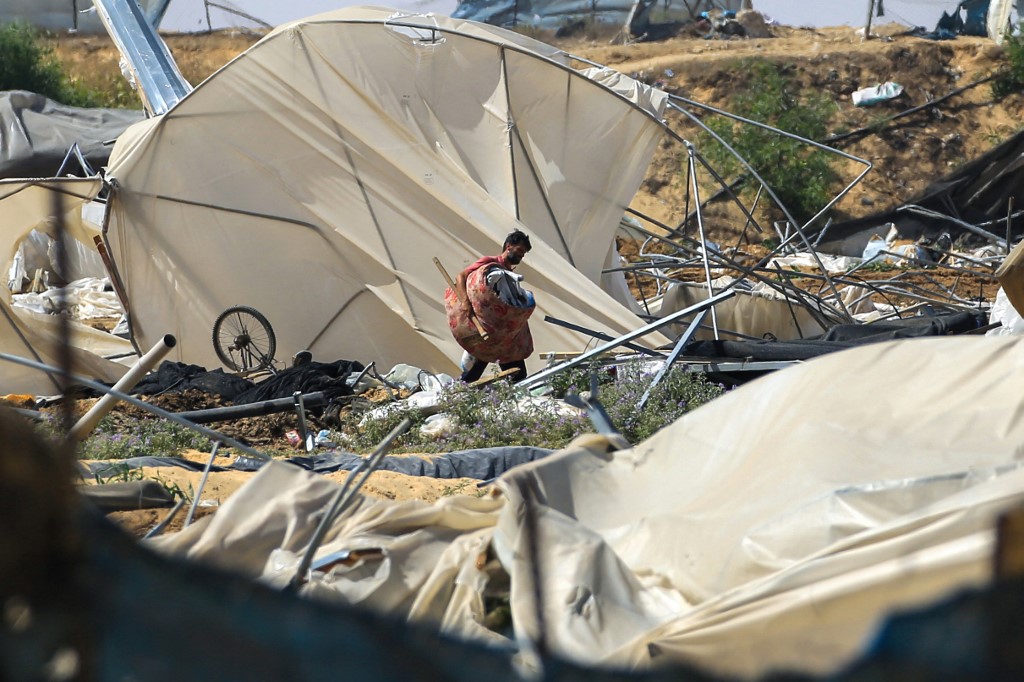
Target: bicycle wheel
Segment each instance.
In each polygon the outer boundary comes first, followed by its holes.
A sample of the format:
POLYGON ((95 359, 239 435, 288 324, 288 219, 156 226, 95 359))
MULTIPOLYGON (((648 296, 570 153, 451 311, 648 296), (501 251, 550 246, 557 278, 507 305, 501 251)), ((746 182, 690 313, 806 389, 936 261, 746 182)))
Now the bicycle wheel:
POLYGON ((212 340, 216 354, 224 365, 236 371, 246 372, 266 369, 272 365, 276 348, 276 338, 270 323, 262 313, 250 306, 234 306, 227 309, 218 316, 213 326, 212 340))

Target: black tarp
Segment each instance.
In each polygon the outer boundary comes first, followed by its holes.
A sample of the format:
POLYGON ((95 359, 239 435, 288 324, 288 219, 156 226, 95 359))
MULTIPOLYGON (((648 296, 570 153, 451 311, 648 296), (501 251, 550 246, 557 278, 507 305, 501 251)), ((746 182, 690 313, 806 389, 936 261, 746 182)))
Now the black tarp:
POLYGON ((983 312, 964 312, 933 316, 920 316, 866 324, 851 324, 837 325, 821 335, 801 340, 775 341, 745 341, 701 340, 688 344, 682 355, 691 357, 741 359, 761 362, 803 360, 861 345, 895 340, 963 333, 981 327, 987 318, 983 312))
MULTIPOLYGON (((917 206, 955 218, 973 225, 993 221, 998 221, 985 229, 998 238, 1005 238, 1009 197, 1015 197, 1015 212, 1024 207, 1024 129, 1009 139, 978 158, 962 166, 950 174, 931 183, 922 193, 906 204, 917 206)), ((831 225, 820 246, 821 252, 860 256, 872 234, 890 222, 894 223, 902 237, 913 240, 923 237, 933 238, 942 232, 948 232, 955 237, 967 231, 948 220, 924 216, 901 207, 860 218, 831 225)), ((1016 237, 1024 233, 1024 215, 1012 220, 1012 234, 1016 237)), ((983 238, 975 237, 974 242, 983 243, 983 238)))
MULTIPOLYGON (((485 481, 495 478, 517 465, 542 459, 554 451, 549 449, 527 446, 504 446, 467 450, 435 455, 403 456, 385 456, 378 469, 411 475, 446 479, 469 478, 485 481)), ((205 464, 174 457, 147 456, 107 462, 79 462, 83 475, 108 477, 120 474, 126 470, 144 467, 177 467, 195 471, 203 471, 205 464)), ((326 473, 343 470, 353 470, 365 461, 365 457, 342 451, 321 451, 306 455, 295 456, 284 461, 317 473, 326 473)), ((266 461, 247 457, 238 457, 230 466, 211 466, 211 471, 257 471, 266 461)))
MULTIPOLYGON (((3 132, 0 147, 0 178, 30 178, 55 176, 72 145, 76 143, 93 169, 97 171, 107 163, 113 145, 107 143, 113 141, 129 126, 144 119, 144 113, 140 110, 71 107, 27 91, 0 91, 0 125, 3 132)), ((79 176, 82 172, 75 163, 71 169, 79 176)))
POLYGON ((201 366, 169 361, 163 361, 156 370, 137 383, 131 393, 138 395, 153 395, 194 389, 220 396, 239 405, 290 397, 297 391, 305 393, 322 392, 326 402, 339 397, 353 394, 346 381, 353 372, 358 373, 363 369, 363 364, 348 360, 339 360, 331 363, 313 362, 283 370, 257 383, 225 373, 222 369, 208 370, 201 366))

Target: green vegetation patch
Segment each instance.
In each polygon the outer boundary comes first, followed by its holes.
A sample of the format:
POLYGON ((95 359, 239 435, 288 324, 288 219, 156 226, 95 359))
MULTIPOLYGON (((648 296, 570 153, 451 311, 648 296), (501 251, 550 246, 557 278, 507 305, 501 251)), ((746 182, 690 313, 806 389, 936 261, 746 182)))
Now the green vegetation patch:
POLYGON ((36 93, 70 106, 89 107, 101 106, 102 102, 98 94, 72 81, 66 74, 50 48, 44 46, 36 29, 27 23, 14 22, 0 27, 0 91, 24 90, 36 93))
MULTIPOLYGON (((452 432, 438 436, 424 436, 419 429, 427 419, 418 410, 398 406, 383 416, 360 425, 358 415, 351 416, 342 429, 347 447, 360 452, 369 451, 403 419, 409 417, 413 422, 412 428, 396 442, 395 450, 409 452, 447 452, 488 447, 524 445, 554 449, 562 448, 577 436, 594 430, 589 418, 575 411, 554 409, 557 404, 532 398, 513 384, 498 382, 477 389, 457 383, 442 390, 438 408, 454 422, 452 432)), ((643 440, 688 412, 723 394, 726 389, 701 375, 675 368, 669 371, 654 390, 642 410, 637 407, 654 376, 641 365, 634 363, 611 368, 591 367, 569 370, 553 377, 554 398, 589 390, 591 372, 595 372, 599 382, 598 397, 616 428, 633 444, 643 440)))
MULTIPOLYGON (((723 116, 715 116, 705 120, 709 128, 737 151, 765 181, 795 218, 803 224, 812 217, 834 197, 839 177, 833 165, 833 155, 797 140, 723 116)), ((836 105, 825 92, 801 92, 787 73, 787 67, 761 59, 748 59, 737 62, 735 69, 747 75, 748 82, 736 91, 728 103, 728 110, 735 115, 769 125, 810 140, 820 140, 826 136, 828 122, 836 111, 836 105)), ((698 150, 725 178, 743 175, 748 171, 733 154, 709 134, 700 135, 698 150)), ((746 182, 745 191, 756 192, 757 182, 746 182)))

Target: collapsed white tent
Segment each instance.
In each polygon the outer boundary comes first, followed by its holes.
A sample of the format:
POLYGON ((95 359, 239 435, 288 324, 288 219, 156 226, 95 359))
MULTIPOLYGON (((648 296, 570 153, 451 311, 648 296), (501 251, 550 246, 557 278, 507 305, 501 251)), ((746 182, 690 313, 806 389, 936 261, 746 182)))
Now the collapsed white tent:
POLYGON ((216 363, 209 332, 217 315, 232 305, 250 305, 266 315, 278 338, 279 357, 307 348, 320 358, 344 357, 449 370, 461 353, 447 329, 441 296, 445 286, 431 259, 438 256, 453 275, 481 255, 497 255, 505 234, 520 227, 533 237, 534 248, 520 269, 539 303, 532 327, 538 349, 573 350, 585 346, 588 337, 540 322, 544 314, 612 334, 640 327, 640 321, 598 287, 620 218, 640 183, 659 137, 665 95, 610 70, 569 68, 565 54, 532 39, 493 27, 433 16, 399 15, 379 7, 341 10, 282 26, 205 81, 167 113, 133 127, 119 139, 111 157, 110 250, 128 293, 134 338, 144 347, 168 332, 178 337, 177 358, 201 364, 216 363))
MULTIPOLYGON (((1024 345, 1012 339, 960 338, 910 340, 863 347, 826 356, 752 382, 689 414, 643 443, 617 451, 605 437, 588 436, 546 459, 510 470, 499 481, 503 499, 447 498, 434 504, 361 500, 330 529, 317 558, 346 550, 382 548, 382 556, 314 574, 305 589, 310 596, 372 606, 402 617, 432 621, 451 634, 501 639, 483 626, 484 594, 505 570, 511 577, 511 610, 517 633, 537 634, 524 493, 535 500, 546 641, 554 653, 587 663, 642 668, 672 662, 689 662, 720 674, 750 678, 785 669, 820 675, 835 672, 865 650, 884 616, 989 581, 997 515, 1024 502, 1024 470, 1021 466, 1024 398, 1017 387, 1024 369, 1024 345)), ((213 563, 281 586, 290 579, 336 486, 315 475, 274 463, 233 496, 213 517, 156 543, 163 551, 213 563)))
MULTIPOLYGON (((81 219, 82 204, 98 196, 102 183, 98 178, 82 179, 55 178, 31 180, 0 180, 0 261, 7 272, 21 242, 34 230, 55 236, 54 195, 60 195, 66 233, 85 249, 95 252, 93 237, 99 234, 99 227, 81 219)), ((10 290, 4 285, 0 290, 0 352, 55 366, 59 365, 61 337, 58 317, 13 308, 10 290)), ((103 381, 114 382, 124 374, 126 367, 104 359, 108 355, 135 352, 129 342, 71 320, 73 371, 103 381)), ((50 396, 59 392, 59 387, 52 377, 41 371, 7 362, 0 362, 0 392, 50 396)))

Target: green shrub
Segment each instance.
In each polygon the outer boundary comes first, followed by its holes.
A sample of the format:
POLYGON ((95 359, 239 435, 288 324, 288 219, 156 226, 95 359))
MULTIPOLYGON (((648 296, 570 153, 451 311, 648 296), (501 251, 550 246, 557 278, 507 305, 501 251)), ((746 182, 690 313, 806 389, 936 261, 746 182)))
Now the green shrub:
POLYGON ((1008 95, 1024 90, 1024 34, 1024 21, 1019 26, 1019 32, 1015 35, 1011 34, 1006 36, 1003 45, 1004 53, 1007 61, 1006 65, 997 75, 992 85, 992 91, 995 98, 1000 99, 1008 95))
POLYGON ((80 446, 79 455, 80 459, 124 459, 143 456, 159 456, 172 457, 180 454, 187 449, 207 450, 210 446, 210 440, 197 432, 172 422, 159 419, 139 419, 132 426, 132 433, 127 434, 118 429, 116 422, 109 415, 102 420, 94 431, 80 446))
POLYGON ((99 106, 99 98, 97 94, 71 81, 66 75, 50 48, 43 46, 35 28, 25 23, 17 22, 0 26, 0 91, 15 90, 25 90, 39 94, 67 105, 84 107, 99 106))
MULTIPOLYGON (((394 451, 419 452, 447 452, 488 447, 524 445, 554 449, 562 448, 579 435, 594 431, 589 418, 569 410, 557 412, 550 405, 528 396, 512 383, 498 382, 478 389, 456 384, 442 391, 439 401, 439 411, 451 419, 454 427, 451 433, 435 438, 420 436, 419 429, 426 419, 414 410, 397 406, 383 417, 358 425, 359 416, 350 416, 344 427, 346 446, 361 452, 371 451, 405 416, 413 419, 413 427, 395 442, 394 451)), ((601 380, 598 397, 616 428, 632 443, 644 440, 682 415, 724 393, 724 387, 708 381, 704 375, 689 373, 677 368, 669 371, 652 393, 643 410, 636 410, 640 400, 654 377, 639 364, 626 364, 613 371, 592 366, 601 380)), ((591 367, 568 370, 552 378, 553 396, 563 398, 568 392, 579 393, 589 389, 591 367)))
MULTIPOLYGON (((833 155, 800 141, 722 116, 705 119, 709 127, 743 156, 772 189, 797 221, 805 223, 833 198, 839 177, 833 166, 833 155)), ((728 103, 728 110, 733 114, 767 124, 810 140, 823 139, 827 131, 827 123, 837 107, 825 93, 799 92, 783 67, 761 59, 748 59, 736 63, 737 72, 748 74, 749 82, 738 89, 728 103)), ((736 158, 710 135, 704 133, 698 139, 698 151, 726 178, 747 172, 736 158)), ((753 191, 757 184, 747 182, 748 191, 753 191)))
POLYGON ((569 392, 579 393, 590 390, 590 374, 594 371, 599 379, 598 398, 616 429, 632 444, 648 438, 683 415, 725 393, 725 386, 709 381, 705 375, 687 372, 678 366, 671 369, 651 392, 642 410, 637 409, 641 399, 650 386, 654 377, 640 362, 618 366, 612 371, 594 366, 563 373, 555 386, 556 392, 563 395, 569 392))

